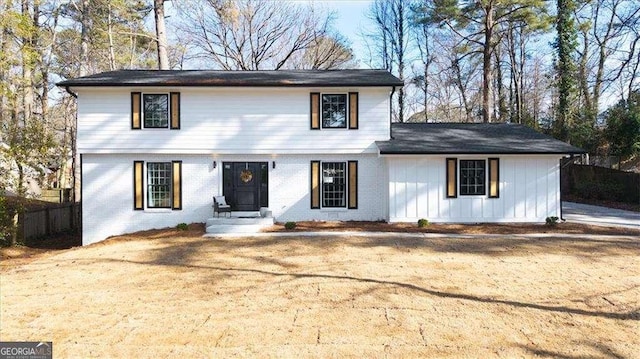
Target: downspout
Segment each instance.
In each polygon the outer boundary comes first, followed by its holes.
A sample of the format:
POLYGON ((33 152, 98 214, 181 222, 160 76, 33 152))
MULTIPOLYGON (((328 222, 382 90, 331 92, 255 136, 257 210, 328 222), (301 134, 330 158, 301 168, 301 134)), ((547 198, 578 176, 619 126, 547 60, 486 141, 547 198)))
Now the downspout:
MULTIPOLYGON (((384 169, 386 173, 385 179, 386 183, 386 196, 382 196, 386 199, 385 202, 385 214, 384 212, 387 224, 390 220, 390 213, 389 204, 390 200, 389 187, 389 171, 388 158, 383 158, 384 169)), ((392 98, 395 92, 396 88, 395 86, 392 86, 392 90, 389 97, 389 124, 390 122, 389 131, 389 139, 391 140, 393 139, 392 130, 392 122, 393 117, 392 108, 393 100, 392 98)), ((378 156, 380 156, 380 150, 378 147, 378 156)))
POLYGON ((392 100, 392 96, 394 95, 396 88, 394 85, 390 94, 389 111, 390 116, 389 117, 390 125, 389 129, 390 133, 389 138, 392 139, 393 139, 391 126, 392 124, 392 105, 393 101, 392 100))
POLYGON ((560 220, 564 222, 565 221, 567 221, 563 218, 562 199, 562 169, 573 163, 573 160, 574 156, 572 153, 569 157, 569 161, 562 165, 562 160, 561 163, 559 176, 560 186, 560 220))

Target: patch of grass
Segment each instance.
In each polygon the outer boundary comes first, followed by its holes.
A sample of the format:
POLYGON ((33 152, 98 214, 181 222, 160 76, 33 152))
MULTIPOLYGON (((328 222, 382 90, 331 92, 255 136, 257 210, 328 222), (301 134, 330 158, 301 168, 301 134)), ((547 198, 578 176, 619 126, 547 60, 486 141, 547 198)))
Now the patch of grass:
POLYGON ((188 225, 185 223, 181 223, 176 226, 176 229, 183 231, 189 230, 188 229, 188 225))

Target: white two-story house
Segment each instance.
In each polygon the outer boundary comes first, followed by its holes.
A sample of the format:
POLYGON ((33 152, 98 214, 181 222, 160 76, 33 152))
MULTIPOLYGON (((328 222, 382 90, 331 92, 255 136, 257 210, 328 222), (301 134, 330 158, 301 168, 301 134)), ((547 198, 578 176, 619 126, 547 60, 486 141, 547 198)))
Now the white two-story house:
POLYGON ((224 195, 234 211, 256 211, 267 209, 277 221, 323 220, 414 221, 422 217, 434 222, 539 222, 550 216, 560 216, 559 158, 582 151, 517 124, 391 124, 390 97, 404 83, 384 70, 285 71, 166 71, 120 70, 71 79, 57 84, 77 97, 77 142, 82 178, 83 244, 90 244, 118 234, 185 223, 203 222, 212 215, 212 196, 224 195))

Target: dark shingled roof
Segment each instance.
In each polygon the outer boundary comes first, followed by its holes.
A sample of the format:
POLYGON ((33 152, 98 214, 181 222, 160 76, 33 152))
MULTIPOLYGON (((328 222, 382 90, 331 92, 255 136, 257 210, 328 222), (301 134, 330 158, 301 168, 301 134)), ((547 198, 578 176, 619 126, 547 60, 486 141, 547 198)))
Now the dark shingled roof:
POLYGON ((392 139, 387 141, 376 141, 380 154, 575 154, 586 153, 583 150, 538 132, 531 128, 523 125, 502 123, 393 123, 392 127, 392 139))
POLYGON ((58 86, 90 87, 119 86, 201 86, 205 87, 218 86, 260 87, 301 86, 321 86, 326 87, 349 86, 403 86, 403 82, 385 70, 379 70, 357 69, 358 70, 289 70, 267 71, 226 71, 204 70, 123 70, 100 73, 59 82, 58 86))

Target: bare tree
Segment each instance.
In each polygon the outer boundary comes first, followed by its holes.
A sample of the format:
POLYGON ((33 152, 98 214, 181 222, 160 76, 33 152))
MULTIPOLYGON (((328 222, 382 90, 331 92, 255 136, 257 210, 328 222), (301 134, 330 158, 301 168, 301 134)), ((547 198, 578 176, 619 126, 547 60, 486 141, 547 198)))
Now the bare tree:
POLYGON ((177 30, 185 37, 188 38, 199 56, 204 59, 213 61, 218 67, 227 70, 258 70, 269 69, 276 70, 293 66, 292 59, 319 44, 318 40, 328 36, 329 25, 332 15, 328 13, 319 13, 308 7, 290 2, 262 0, 242 0, 236 1, 214 0, 198 0, 190 2, 188 6, 179 6, 179 12, 184 20, 177 30))
POLYGON ((80 47, 81 51, 80 58, 80 68, 79 75, 82 76, 88 75, 89 71, 88 67, 90 62, 89 59, 89 44, 90 40, 89 33, 91 27, 90 23, 91 13, 90 15, 91 8, 89 5, 89 0, 82 0, 80 6, 77 10, 81 15, 81 28, 80 47))
POLYGON ((636 51, 638 40, 638 28, 640 24, 640 3, 634 0, 602 0, 593 2, 587 2, 577 11, 576 16, 580 29, 579 33, 581 42, 578 67, 581 98, 586 109, 586 115, 590 123, 595 124, 599 112, 600 98, 604 90, 618 79, 623 73, 626 67, 632 64, 629 60, 636 51), (625 44, 629 44, 629 52, 624 51, 625 44))
POLYGON ((538 16, 546 11, 546 3, 541 0, 514 0, 498 1, 494 0, 472 1, 452 0, 446 1, 427 0, 416 11, 422 14, 422 21, 447 27, 456 34, 464 41, 476 49, 471 51, 482 54, 482 112, 483 122, 492 122, 493 94, 495 84, 493 66, 495 62, 494 54, 504 35, 504 22, 515 21, 527 21, 538 16))
POLYGON ((432 26, 426 22, 422 22, 412 27, 413 32, 415 39, 415 43, 420 55, 420 60, 422 67, 412 78, 412 84, 419 88, 421 91, 423 101, 422 105, 424 109, 424 121, 429 123, 429 100, 431 88, 430 89, 432 75, 430 71, 435 60, 436 56, 434 53, 435 44, 432 26))
MULTIPOLYGON (((407 47, 410 40, 409 28, 409 22, 410 0, 375 0, 371 5, 367 14, 374 27, 373 30, 364 36, 371 52, 376 54, 374 62, 393 73, 401 80, 405 81, 407 47)), ((396 94, 397 103, 395 107, 395 117, 397 122, 404 122, 405 92, 404 88, 399 88, 396 94)))
POLYGON ((304 52, 292 56, 289 67, 296 69, 315 69, 320 70, 346 68, 351 68, 355 67, 354 56, 352 51, 348 44, 347 39, 338 34, 334 34, 330 36, 319 36, 313 42, 304 52))

